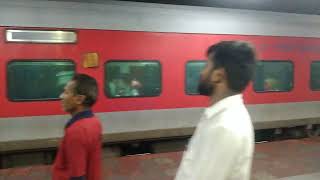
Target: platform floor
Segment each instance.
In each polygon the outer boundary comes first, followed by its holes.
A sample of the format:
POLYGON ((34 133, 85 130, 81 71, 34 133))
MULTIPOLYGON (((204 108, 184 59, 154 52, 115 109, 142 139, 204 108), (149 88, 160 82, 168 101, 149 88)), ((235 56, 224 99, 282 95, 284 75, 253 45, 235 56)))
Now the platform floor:
MULTIPOLYGON (((274 179, 285 180, 320 180, 320 138, 312 139, 290 140, 267 143, 257 144, 254 158, 252 176, 252 180, 270 180, 274 179)), ((104 168, 103 171, 103 179, 108 180, 172 180, 175 174, 183 152, 172 152, 168 153, 143 155, 139 155, 116 158, 107 158, 103 159, 104 168)), ((33 166, 31 167, 8 169, 0 170, 0 180, 45 180, 50 179, 50 166, 33 166)))

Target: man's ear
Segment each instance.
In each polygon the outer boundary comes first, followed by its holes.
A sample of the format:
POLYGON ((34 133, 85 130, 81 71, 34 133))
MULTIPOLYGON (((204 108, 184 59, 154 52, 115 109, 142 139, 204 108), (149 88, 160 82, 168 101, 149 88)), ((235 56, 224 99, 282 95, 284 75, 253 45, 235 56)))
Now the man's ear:
POLYGON ((224 68, 217 68, 216 70, 215 68, 211 74, 211 81, 214 83, 219 83, 225 80, 226 79, 226 75, 225 70, 224 68))

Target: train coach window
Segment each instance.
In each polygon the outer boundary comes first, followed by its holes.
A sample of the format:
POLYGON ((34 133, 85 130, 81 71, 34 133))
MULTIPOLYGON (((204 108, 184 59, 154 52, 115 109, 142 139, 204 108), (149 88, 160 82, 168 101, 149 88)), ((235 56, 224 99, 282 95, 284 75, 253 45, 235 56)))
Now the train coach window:
POLYGON ((186 77, 185 90, 187 94, 191 95, 195 95, 199 94, 198 90, 198 86, 199 82, 200 74, 202 70, 205 66, 206 65, 206 61, 191 61, 186 64, 186 77))
POLYGON ((259 63, 258 61, 256 68, 255 79, 253 84, 254 86, 254 90, 257 92, 283 92, 290 91, 293 87, 293 65, 291 62, 287 61, 260 61, 259 63))
POLYGON ((313 91, 319 91, 320 89, 320 61, 318 62, 312 62, 311 65, 311 73, 310 82, 310 86, 313 91))
POLYGON ((10 100, 15 101, 30 101, 51 100, 58 99, 65 85, 72 77, 74 73, 75 67, 74 63, 70 61, 36 61, 16 60, 9 63, 7 67, 7 72, 8 96, 10 100))
POLYGON ((108 97, 116 98, 119 97, 146 97, 159 96, 161 92, 161 64, 157 61, 111 61, 105 64, 105 77, 106 83, 105 92, 108 97))

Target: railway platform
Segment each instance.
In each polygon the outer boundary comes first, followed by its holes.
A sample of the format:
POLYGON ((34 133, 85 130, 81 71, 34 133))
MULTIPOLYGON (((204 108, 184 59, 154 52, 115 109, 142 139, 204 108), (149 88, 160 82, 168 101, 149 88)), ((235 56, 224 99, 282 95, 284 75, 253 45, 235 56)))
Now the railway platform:
MULTIPOLYGON (((316 138, 312 138, 293 140, 287 140, 262 143, 257 143, 255 149, 252 174, 252 180, 271 180, 275 179, 284 180, 320 180, 320 137, 316 138)), ((105 157, 103 159, 103 180, 173 180, 183 152, 178 152, 152 154, 134 155, 115 158, 105 157)), ((0 180, 45 180, 50 179, 50 165, 40 166, 21 167, 20 168, 4 169, 0 170, 0 180)))

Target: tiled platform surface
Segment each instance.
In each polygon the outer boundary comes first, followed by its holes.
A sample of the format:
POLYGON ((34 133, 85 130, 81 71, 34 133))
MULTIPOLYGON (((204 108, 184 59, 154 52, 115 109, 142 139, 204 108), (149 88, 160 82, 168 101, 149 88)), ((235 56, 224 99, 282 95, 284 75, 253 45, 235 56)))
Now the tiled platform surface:
MULTIPOLYGON (((320 138, 316 138, 314 139, 288 140, 261 144, 257 144, 253 165, 252 180, 270 180, 274 179, 285 180, 320 180, 320 138)), ((183 152, 173 152, 169 153, 144 155, 139 155, 117 158, 103 159, 103 179, 108 180, 172 180, 175 174, 183 152)), ((19 168, 0 170, 0 180, 45 180, 50 179, 50 166, 34 166, 32 167, 19 168)))

